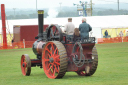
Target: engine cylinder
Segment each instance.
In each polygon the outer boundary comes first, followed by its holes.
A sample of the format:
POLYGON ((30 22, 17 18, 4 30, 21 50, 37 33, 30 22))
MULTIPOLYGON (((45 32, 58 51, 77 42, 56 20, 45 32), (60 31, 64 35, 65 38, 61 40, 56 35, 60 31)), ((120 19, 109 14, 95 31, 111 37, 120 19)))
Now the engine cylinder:
POLYGON ((34 53, 36 54, 34 55, 42 55, 42 50, 46 42, 40 41, 35 41, 33 45, 33 49, 32 47, 34 53))

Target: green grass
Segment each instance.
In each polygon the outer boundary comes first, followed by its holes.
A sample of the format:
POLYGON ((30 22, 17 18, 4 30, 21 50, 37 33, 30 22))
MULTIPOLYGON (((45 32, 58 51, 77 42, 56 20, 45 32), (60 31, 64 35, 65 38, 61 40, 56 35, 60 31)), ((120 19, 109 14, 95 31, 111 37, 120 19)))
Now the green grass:
POLYGON ((97 70, 94 75, 93 75, 89 77, 78 76, 75 72, 67 72, 63 78, 61 79, 51 79, 47 78, 43 70, 38 67, 33 67, 31 71, 31 75, 29 76, 23 76, 21 72, 20 63, 21 55, 27 53, 30 57, 31 59, 36 58, 36 57, 32 51, 32 49, 31 48, 23 49, 4 50, 0 50, 0 85, 128 85, 128 43, 115 43, 111 44, 97 44, 96 46, 98 53, 98 66, 97 70))

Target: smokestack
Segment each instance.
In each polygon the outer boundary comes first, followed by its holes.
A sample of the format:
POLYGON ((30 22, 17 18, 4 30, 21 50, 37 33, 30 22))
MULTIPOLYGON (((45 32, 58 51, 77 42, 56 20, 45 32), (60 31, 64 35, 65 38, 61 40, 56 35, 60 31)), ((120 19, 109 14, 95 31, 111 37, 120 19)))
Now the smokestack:
POLYGON ((43 18, 44 14, 44 10, 38 10, 38 39, 44 38, 43 37, 43 20, 44 16, 43 18))

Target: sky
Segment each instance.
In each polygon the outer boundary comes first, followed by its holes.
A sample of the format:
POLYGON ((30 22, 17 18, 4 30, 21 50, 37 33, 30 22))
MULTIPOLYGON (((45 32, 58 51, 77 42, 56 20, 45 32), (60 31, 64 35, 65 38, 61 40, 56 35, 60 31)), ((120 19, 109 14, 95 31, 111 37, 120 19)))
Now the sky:
MULTIPOLYGON (((30 9, 28 8, 32 9, 36 9, 36 1, 37 1, 37 9, 46 8, 51 8, 63 6, 73 6, 73 3, 78 4, 79 4, 79 2, 80 0, 4 0, 0 0, 0 4, 5 4, 5 8, 7 8, 14 9, 12 8, 21 9, 27 9, 25 8, 30 9)), ((112 4, 115 3, 116 5, 118 0, 92 0, 92 2, 95 4, 93 5, 98 4, 112 4)), ((119 3, 124 3, 128 4, 128 0, 119 0, 121 2, 119 3)), ((90 0, 82 0, 80 1, 87 1, 89 4, 90 0)))

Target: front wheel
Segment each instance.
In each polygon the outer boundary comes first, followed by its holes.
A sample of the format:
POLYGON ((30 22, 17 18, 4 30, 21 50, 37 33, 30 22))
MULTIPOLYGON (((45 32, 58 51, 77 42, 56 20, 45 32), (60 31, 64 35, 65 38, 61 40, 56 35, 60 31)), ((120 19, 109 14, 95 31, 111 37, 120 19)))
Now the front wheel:
POLYGON ((21 56, 21 70, 23 75, 25 76, 29 76, 31 72, 31 61, 28 55, 26 54, 25 54, 21 56))

